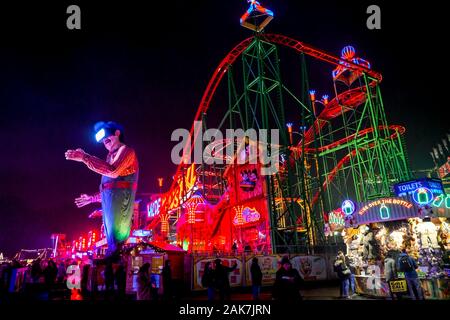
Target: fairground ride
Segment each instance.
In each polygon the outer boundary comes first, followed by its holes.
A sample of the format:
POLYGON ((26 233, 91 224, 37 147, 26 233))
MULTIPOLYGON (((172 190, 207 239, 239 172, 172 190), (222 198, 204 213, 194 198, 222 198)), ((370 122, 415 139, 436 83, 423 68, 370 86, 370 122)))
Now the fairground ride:
POLYGON ((227 129, 277 129, 280 137, 276 143, 269 140, 266 145, 269 156, 277 146, 279 170, 271 175, 259 175, 261 165, 239 164, 235 161, 245 146, 261 146, 250 139, 225 139, 206 144, 193 124, 190 132, 192 137, 186 163, 179 164, 171 189, 161 198, 158 215, 148 227, 154 229, 160 223, 161 238, 175 240, 191 251, 227 250, 236 242, 243 246, 247 245, 274 253, 293 252, 310 252, 328 243, 324 233, 324 214, 338 207, 346 199, 363 201, 392 195, 391 184, 411 178, 403 137, 405 127, 388 124, 380 90, 381 74, 371 69, 370 62, 357 57, 354 47, 346 46, 338 57, 284 35, 264 33, 264 29, 274 15, 255 1, 250 1, 250 8, 241 19, 241 25, 252 30, 255 35, 242 41, 229 52, 214 71, 193 120, 200 122, 203 132, 210 128, 216 128, 223 132, 227 129), (330 65, 333 97, 316 98, 316 92, 310 88, 309 67, 319 63, 330 65), (225 149, 231 145, 235 153, 231 163, 216 163, 188 164, 196 145, 201 145, 203 150, 209 150, 215 160, 226 160, 226 156, 220 156, 219 148, 225 149), (280 53, 290 56, 297 65, 282 66, 280 53), (223 108, 223 99, 214 97, 222 94, 227 87, 227 107, 223 108))

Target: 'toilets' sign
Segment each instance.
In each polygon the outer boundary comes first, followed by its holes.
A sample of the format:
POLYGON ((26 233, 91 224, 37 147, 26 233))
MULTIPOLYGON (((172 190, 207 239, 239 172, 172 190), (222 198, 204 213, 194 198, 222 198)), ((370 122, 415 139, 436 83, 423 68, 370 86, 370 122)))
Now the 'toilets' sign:
POLYGON ((398 196, 404 196, 409 194, 413 194, 413 192, 419 188, 427 188, 435 195, 445 194, 442 184, 441 180, 437 179, 427 178, 421 178, 423 179, 418 179, 404 182, 393 185, 394 193, 398 196))

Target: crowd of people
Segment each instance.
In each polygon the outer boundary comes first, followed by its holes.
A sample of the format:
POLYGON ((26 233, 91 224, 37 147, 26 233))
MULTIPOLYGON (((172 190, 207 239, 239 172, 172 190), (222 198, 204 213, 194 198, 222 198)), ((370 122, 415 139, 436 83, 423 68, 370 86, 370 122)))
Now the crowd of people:
MULTIPOLYGON (((236 269, 237 265, 236 263, 231 267, 224 266, 221 259, 217 258, 213 263, 210 261, 206 262, 201 282, 202 287, 207 288, 208 301, 216 300, 216 294, 218 293, 220 301, 230 300, 230 292, 229 273, 236 269)), ((280 262, 280 266, 276 274, 276 278, 272 290, 272 296, 274 300, 287 301, 300 301, 302 298, 300 291, 302 279, 297 269, 293 268, 291 263, 288 257, 283 257, 280 262)), ((251 264, 250 269, 252 285, 252 298, 259 301, 263 275, 258 262, 258 258, 254 257, 251 264)))
MULTIPOLYGON (((424 297, 417 271, 419 265, 412 257, 408 255, 407 250, 403 249, 401 253, 396 258, 396 254, 392 251, 388 252, 384 261, 384 276, 388 285, 392 281, 399 280, 398 273, 403 271, 407 286, 409 298, 416 300, 423 300, 424 297)), ((356 293, 356 289, 355 276, 356 272, 355 265, 352 260, 341 251, 339 251, 334 263, 334 270, 340 280, 340 297, 344 299, 351 299, 356 293)), ((401 294, 392 292, 390 284, 389 286, 389 294, 391 299, 399 299, 403 296, 401 294)))
MULTIPOLYGON (((27 264, 14 260, 2 265, 0 269, 0 296, 6 296, 7 292, 31 293, 36 297, 37 291, 45 299, 89 299, 98 288, 104 292, 104 298, 125 298, 126 282, 126 266, 122 263, 116 264, 108 263, 100 267, 101 272, 96 272, 104 281, 99 281, 90 274, 90 268, 99 268, 99 266, 93 264, 92 260, 80 260, 68 259, 56 262, 52 259, 42 259, 38 258, 27 264), (67 272, 70 265, 79 267, 80 273, 80 283, 77 290, 71 292, 68 283, 71 276, 67 272), (15 269, 25 270, 22 283, 17 289, 17 280, 13 278, 15 269)), ((151 274, 150 263, 144 263, 139 270, 137 280, 137 300, 170 301, 175 297, 170 260, 166 260, 161 274, 151 274)), ((423 299, 424 295, 417 272, 417 262, 404 250, 398 256, 389 251, 384 261, 384 275, 387 282, 398 280, 398 272, 403 272, 409 295, 413 299, 423 299)), ((237 267, 236 262, 231 266, 223 265, 221 258, 206 263, 200 284, 207 290, 207 299, 212 301, 217 299, 221 301, 230 300, 231 294, 229 276, 237 267)), ((303 298, 300 292, 303 280, 286 255, 280 260, 272 291, 272 299, 283 301, 299 301, 303 298)), ((350 257, 339 251, 334 261, 334 269, 340 281, 340 298, 351 299, 356 293, 355 275, 357 274, 355 266, 350 257)), ((263 276, 257 257, 253 257, 250 268, 252 296, 254 300, 259 300, 263 276)), ((400 299, 401 295, 390 291, 390 299, 400 299)))
POLYGON ((38 294, 40 299, 53 299, 59 294, 64 295, 67 288, 66 284, 67 280, 67 270, 70 265, 79 265, 80 262, 72 259, 68 259, 57 263, 52 259, 47 259, 37 258, 29 262, 13 260, 1 266, 0 279, 0 290, 5 297, 8 292, 18 293, 23 295, 36 297, 38 294), (17 270, 21 270, 24 272, 20 275, 20 279, 17 279, 17 270))
POLYGON ((113 268, 112 263, 106 263, 99 274, 100 280, 96 277, 92 277, 94 268, 100 268, 90 259, 67 259, 56 261, 53 259, 44 259, 38 258, 28 262, 14 260, 1 266, 0 271, 0 294, 6 298, 4 299, 16 296, 20 298, 28 298, 42 300, 78 300, 91 298, 93 293, 97 291, 99 285, 104 293, 104 298, 116 297, 121 298, 125 297, 126 272, 126 268, 124 264, 120 263, 113 268))

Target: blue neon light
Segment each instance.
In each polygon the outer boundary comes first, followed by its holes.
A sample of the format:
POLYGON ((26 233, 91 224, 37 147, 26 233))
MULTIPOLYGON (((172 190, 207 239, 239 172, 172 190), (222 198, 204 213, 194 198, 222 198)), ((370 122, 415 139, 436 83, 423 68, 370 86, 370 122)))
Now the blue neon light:
POLYGON ((353 58, 356 52, 355 48, 352 46, 347 46, 343 48, 341 52, 341 57, 349 58, 353 58))
POLYGON ((413 193, 413 199, 416 203, 420 205, 424 205, 428 204, 433 201, 433 194, 428 188, 422 187, 421 188, 417 188, 413 193))
POLYGON ((96 141, 98 142, 105 137, 106 133, 104 129, 102 129, 98 131, 95 135, 96 141))
POLYGON ((344 200, 341 207, 342 210, 345 215, 351 215, 355 210, 355 204, 350 200, 344 200))
POLYGON ((159 214, 161 205, 161 198, 156 199, 158 200, 153 201, 153 202, 148 204, 148 217, 153 217, 159 214))
POLYGON ((388 207, 383 203, 380 207, 379 211, 380 213, 380 218, 384 220, 389 219, 390 217, 390 211, 388 207))

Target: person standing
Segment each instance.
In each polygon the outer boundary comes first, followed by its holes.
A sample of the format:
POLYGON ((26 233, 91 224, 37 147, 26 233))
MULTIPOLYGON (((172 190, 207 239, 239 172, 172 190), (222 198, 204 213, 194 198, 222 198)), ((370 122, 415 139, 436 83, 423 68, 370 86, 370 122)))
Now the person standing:
POLYGON ((44 270, 43 272, 45 281, 46 290, 48 294, 50 300, 53 296, 54 287, 57 274, 57 267, 55 263, 52 259, 50 259, 47 264, 47 266, 44 270))
POLYGON ((39 281, 42 275, 41 260, 42 259, 38 258, 32 262, 31 269, 31 277, 34 284, 40 283, 39 282, 39 281))
POLYGON ((150 277, 150 289, 153 302, 154 301, 158 301, 159 299, 159 292, 158 294, 159 288, 159 284, 158 279, 159 275, 155 274, 151 274, 150 277))
POLYGON ((124 144, 124 131, 122 126, 114 122, 98 122, 94 127, 97 142, 102 143, 108 151, 108 154, 105 161, 88 154, 83 150, 79 148, 75 150, 67 150, 65 154, 66 160, 78 161, 83 163, 91 170, 101 175, 100 192, 90 196, 86 194, 82 194, 75 199, 75 203, 79 208, 95 202, 101 202, 102 206, 103 218, 108 246, 107 258, 114 260, 119 260, 122 245, 129 236, 131 228, 131 220, 134 207, 134 203, 137 186, 139 166, 135 151, 131 148, 124 144))
POLYGON ((236 255, 237 255, 238 248, 237 241, 234 241, 232 246, 231 249, 233 254, 236 255))
POLYGON ((66 278, 66 267, 63 261, 61 261, 58 266, 57 276, 57 280, 58 284, 63 284, 66 278))
POLYGON ((118 267, 115 273, 115 279, 117 287, 117 293, 118 293, 117 297, 122 300, 125 299, 126 295, 126 270, 125 263, 121 262, 118 267))
POLYGON ((165 301, 169 301, 172 297, 172 275, 171 271, 170 260, 165 260, 165 265, 162 271, 163 285, 163 297, 165 301))
POLYGON ((208 301, 213 301, 215 298, 215 287, 214 289, 215 283, 215 272, 210 261, 206 262, 204 270, 201 281, 202 285, 202 287, 207 288, 207 291, 208 301))
POLYGON ((138 284, 137 296, 137 300, 150 300, 150 288, 151 284, 149 271, 150 265, 149 263, 146 263, 140 267, 138 274, 137 284, 138 284))
POLYGON ((386 255, 386 257, 384 261, 384 271, 385 279, 388 284, 389 288, 390 296, 392 300, 396 297, 395 296, 391 289, 390 282, 390 281, 397 279, 397 270, 395 261, 394 256, 392 251, 388 251, 386 255))
POLYGON ((302 280, 298 271, 294 268, 292 268, 292 264, 287 256, 282 258, 280 267, 276 273, 276 277, 275 282, 273 288, 273 297, 275 300, 279 300, 283 302, 297 302, 303 299, 300 293, 301 282, 302 280))
POLYGON ((345 259, 347 267, 350 269, 349 287, 352 292, 352 296, 356 295, 356 281, 355 277, 356 271, 356 265, 354 259, 348 255, 345 256, 346 260, 345 259))
POLYGON ((220 300, 222 301, 226 299, 229 300, 230 298, 230 292, 229 273, 233 271, 237 268, 237 263, 235 262, 233 266, 229 267, 222 265, 222 260, 220 259, 216 259, 215 262, 215 280, 216 288, 217 288, 219 292, 220 300))
POLYGON ((260 267, 258 263, 258 258, 254 257, 252 260, 252 263, 250 268, 252 283, 252 290, 253 300, 259 300, 259 296, 262 282, 262 272, 260 267))
POLYGON ((114 270, 113 265, 111 261, 108 261, 105 266, 104 274, 105 282, 105 297, 107 298, 111 298, 114 296, 115 288, 114 270))
POLYGON ((341 283, 340 288, 340 298, 347 299, 349 298, 349 286, 351 274, 351 272, 347 265, 345 261, 345 257, 342 251, 338 251, 338 254, 335 260, 334 265, 334 271, 336 272, 339 279, 341 283))
POLYGON ((403 249, 401 254, 399 255, 397 263, 397 270, 404 273, 407 284, 410 297, 414 300, 423 300, 424 298, 422 288, 416 270, 418 267, 417 262, 411 257, 407 253, 406 249, 403 249))

